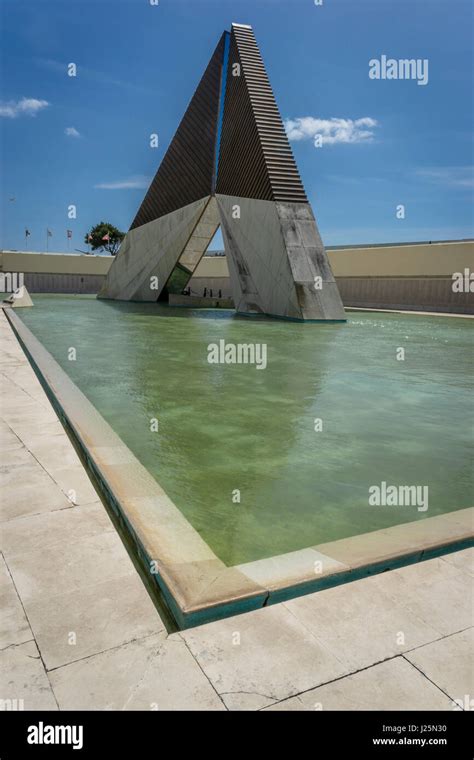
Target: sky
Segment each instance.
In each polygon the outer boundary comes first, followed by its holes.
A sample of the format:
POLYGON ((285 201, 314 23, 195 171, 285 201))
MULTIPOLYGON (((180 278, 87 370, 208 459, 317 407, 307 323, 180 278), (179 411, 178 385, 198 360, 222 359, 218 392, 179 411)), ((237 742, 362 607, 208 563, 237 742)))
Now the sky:
MULTIPOLYGON (((27 243, 28 250, 45 251, 50 228, 49 251, 68 251, 66 229, 73 230, 69 250, 85 249, 84 234, 102 219, 127 231, 223 30, 236 21, 253 27, 306 190, 326 246, 336 245, 473 238, 473 109, 472 52, 473 4, 467 0, 330 0, 278 0, 1 0, 2 26, 0 124, 1 133, 0 186, 0 248, 25 250, 25 227, 32 231, 27 243), (392 60, 416 59, 420 67, 416 78, 372 78, 383 55, 392 60), (149 147, 151 133, 158 133, 158 148, 149 147), (67 75, 70 63, 76 65, 76 77, 67 75), (68 215, 69 206, 76 206, 76 219, 68 215)), ((219 234, 211 247, 222 247, 219 234)), ((392 75, 401 72, 391 64, 392 75)))

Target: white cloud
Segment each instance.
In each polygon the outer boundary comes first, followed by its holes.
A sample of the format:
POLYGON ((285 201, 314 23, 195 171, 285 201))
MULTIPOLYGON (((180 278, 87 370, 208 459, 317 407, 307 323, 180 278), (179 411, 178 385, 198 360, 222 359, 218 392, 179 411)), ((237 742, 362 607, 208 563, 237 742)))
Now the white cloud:
POLYGON ((450 166, 446 167, 432 167, 415 170, 416 176, 434 183, 452 187, 474 187, 474 166, 450 166))
POLYGON ((79 138, 81 136, 78 130, 73 127, 67 127, 64 132, 67 136, 75 138, 79 138))
POLYGON ((151 182, 151 178, 142 175, 138 175, 126 179, 113 182, 106 182, 93 185, 97 189, 113 190, 130 189, 144 189, 148 188, 151 182))
POLYGON ((48 101, 31 98, 24 98, 24 97, 17 101, 0 102, 0 117, 15 118, 22 115, 35 116, 40 111, 49 105, 48 101))
POLYGON ((320 119, 308 116, 285 120, 284 125, 290 141, 296 141, 314 139, 316 135, 321 135, 323 145, 350 144, 373 142, 374 137, 373 128, 378 126, 378 122, 370 117, 365 117, 354 120, 340 118, 320 119))

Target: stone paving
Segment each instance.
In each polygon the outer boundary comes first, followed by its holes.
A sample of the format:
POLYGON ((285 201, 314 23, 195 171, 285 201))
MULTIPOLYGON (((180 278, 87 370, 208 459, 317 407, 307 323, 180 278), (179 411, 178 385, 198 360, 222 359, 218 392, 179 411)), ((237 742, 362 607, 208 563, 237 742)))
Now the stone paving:
POLYGON ((169 635, 82 465, 3 314, 0 311, 1 454, 0 477, 0 589, 2 613, 0 627, 0 705, 8 705, 8 700, 23 700, 24 709, 320 710, 347 709, 468 709, 474 696, 473 651, 473 600, 474 550, 468 549, 220 621, 169 635))

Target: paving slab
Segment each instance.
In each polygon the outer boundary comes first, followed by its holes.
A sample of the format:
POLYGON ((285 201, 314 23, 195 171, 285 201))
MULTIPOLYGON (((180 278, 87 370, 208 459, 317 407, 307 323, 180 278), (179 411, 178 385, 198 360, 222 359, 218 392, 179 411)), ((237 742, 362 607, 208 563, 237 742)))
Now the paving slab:
POLYGON ((451 553, 443 556, 442 559, 449 564, 468 573, 472 576, 474 576, 474 548, 469 548, 462 551, 451 553))
POLYGON ((21 439, 25 446, 34 453, 34 446, 35 442, 42 442, 46 437, 57 436, 66 436, 65 430, 58 419, 50 420, 46 421, 42 420, 40 425, 35 424, 34 416, 26 417, 24 416, 11 419, 9 423, 14 431, 21 439))
POLYGON ((472 583, 465 573, 440 557, 376 576, 373 578, 394 601, 401 602, 411 616, 422 620, 440 634, 437 638, 463 630, 473 625, 472 583))
POLYGON ((463 709, 474 710, 474 629, 470 628, 465 631, 446 637, 405 654, 406 659, 419 669, 428 678, 435 683, 459 705, 463 705, 463 709))
POLYGON ((449 710, 451 707, 449 698, 403 658, 399 656, 392 659, 302 694, 269 707, 268 710, 290 711, 363 710, 389 711, 412 710, 449 710))
MULTIPOLYGON (((21 465, 32 465, 35 461, 32 455, 25 446, 19 442, 19 444, 10 448, 5 449, 1 448, 2 453, 1 462, 1 467, 3 468, 10 468, 21 465)), ((10 471, 5 469, 5 473, 10 471)))
POLYGON ((13 583, 3 556, 0 555, 0 607, 1 611, 0 620, 0 650, 15 644, 20 644, 29 641, 33 639, 33 635, 24 612, 24 610, 13 583))
POLYGON ((27 446, 44 469, 52 474, 57 470, 72 467, 76 467, 82 465, 77 454, 63 429, 63 435, 48 435, 42 434, 40 439, 35 439, 34 443, 28 442, 27 446))
POLYGON ((7 374, 7 370, 9 375, 13 375, 21 368, 15 367, 8 370, 3 369, 0 372, 0 388, 2 395, 2 400, 3 404, 9 406, 12 404, 17 406, 21 403, 23 404, 27 403, 31 404, 35 399, 23 389, 13 382, 13 380, 7 374))
POLYGON ((437 630, 424 620, 405 607, 402 598, 395 599, 386 592, 383 581, 387 573, 380 576, 374 576, 285 602, 285 607, 331 652, 351 670, 358 670, 440 637, 437 630))
POLYGON ((22 448, 23 445, 19 438, 13 432, 9 426, 2 420, 0 420, 0 449, 2 453, 14 449, 22 448))
POLYGON ((38 401, 47 408, 51 405, 43 389, 39 383, 33 383, 31 376, 31 367, 27 364, 21 364, 20 366, 12 367, 5 367, 2 372, 5 377, 13 383, 18 388, 25 392, 32 398, 38 401))
POLYGON ((36 461, 31 461, 27 464, 11 466, 0 466, 0 487, 1 491, 0 508, 0 522, 22 516, 35 514, 70 507, 71 503, 53 480, 36 461))
POLYGON ((21 399, 7 402, 2 405, 2 419, 11 427, 14 432, 19 433, 22 428, 30 429, 37 434, 39 430, 43 431, 43 426, 49 423, 57 423, 57 418, 52 407, 46 408, 37 401, 27 396, 25 400, 21 399))
POLYGON ((109 531, 114 533, 115 529, 102 503, 98 501, 85 507, 71 505, 67 508, 31 516, 19 517, 3 523, 0 532, 0 548, 8 559, 19 554, 34 552, 45 553, 45 550, 57 544, 62 545, 109 531))
POLYGON ((54 670, 49 674, 60 709, 73 710, 225 710, 224 705, 185 645, 183 641, 166 639, 164 634, 151 636, 54 670))
POLYGON ((75 505, 87 505, 97 501, 98 495, 81 463, 77 465, 68 467, 62 467, 48 468, 48 472, 52 478, 68 499, 75 505))
POLYGON ((64 593, 44 596, 33 602, 28 600, 26 607, 29 621, 47 670, 55 668, 152 634, 164 632, 165 628, 150 597, 146 592, 139 576, 136 572, 127 576, 121 576, 64 593))
POLYGON ((12 709, 6 706, 10 700, 17 705, 16 709, 33 710, 58 710, 57 704, 35 642, 32 641, 5 649, 0 652, 0 702, 3 709, 12 709))
POLYGON ((281 604, 184 631, 178 634, 185 640, 196 659, 218 692, 230 706, 234 700, 232 695, 238 692, 240 707, 247 705, 252 709, 266 705, 340 676, 348 672, 347 667, 319 641, 281 604))
POLYGON ((9 557, 9 568, 20 596, 25 606, 30 602, 41 597, 76 591, 100 581, 105 581, 135 573, 136 571, 117 533, 106 531, 99 534, 76 540, 50 546, 46 552, 39 548, 9 557))

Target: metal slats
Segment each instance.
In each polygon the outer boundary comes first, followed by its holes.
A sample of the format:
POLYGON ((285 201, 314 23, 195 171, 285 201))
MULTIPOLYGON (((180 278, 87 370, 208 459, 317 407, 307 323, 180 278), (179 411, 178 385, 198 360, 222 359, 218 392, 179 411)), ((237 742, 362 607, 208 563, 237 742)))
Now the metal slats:
POLYGON ((224 44, 223 34, 186 111, 130 228, 133 229, 211 194, 214 168, 215 149, 222 64, 224 44))
POLYGON ((230 45, 226 87, 226 96, 224 110, 218 167, 216 192, 220 194, 272 200, 272 190, 256 120, 254 115, 235 35, 232 30, 230 45), (237 62, 241 67, 241 76, 233 76, 233 67, 237 62))
POLYGON ((232 30, 226 88, 226 93, 216 188, 216 193, 266 200, 307 203, 307 198, 259 51, 251 28, 233 25, 232 30), (241 76, 233 76, 233 66, 237 62, 241 67, 241 76))

